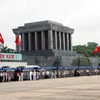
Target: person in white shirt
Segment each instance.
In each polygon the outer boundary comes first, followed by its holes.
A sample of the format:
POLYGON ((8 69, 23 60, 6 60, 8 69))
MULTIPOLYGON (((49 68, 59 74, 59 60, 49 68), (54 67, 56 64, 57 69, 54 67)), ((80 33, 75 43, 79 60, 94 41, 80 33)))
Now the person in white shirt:
POLYGON ((36 80, 36 71, 34 69, 33 74, 33 80, 36 80))
POLYGON ((3 78, 3 73, 4 72, 0 71, 0 82, 2 82, 3 78))
POLYGON ((29 72, 30 80, 32 80, 32 75, 33 75, 32 71, 29 72))

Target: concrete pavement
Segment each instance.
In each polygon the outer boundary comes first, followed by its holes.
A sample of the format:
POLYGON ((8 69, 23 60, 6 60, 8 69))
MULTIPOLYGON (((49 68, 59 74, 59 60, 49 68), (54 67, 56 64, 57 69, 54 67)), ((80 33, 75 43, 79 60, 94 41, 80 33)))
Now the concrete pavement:
POLYGON ((100 100, 100 77, 99 75, 97 76, 92 76, 76 77, 65 78, 55 79, 49 79, 33 81, 22 81, 14 82, 0 83, 0 100, 100 100))

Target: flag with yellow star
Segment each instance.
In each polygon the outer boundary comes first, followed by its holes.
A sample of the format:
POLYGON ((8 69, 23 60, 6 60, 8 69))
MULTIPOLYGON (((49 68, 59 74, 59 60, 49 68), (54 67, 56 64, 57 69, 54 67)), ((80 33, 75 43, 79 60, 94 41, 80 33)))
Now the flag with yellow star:
POLYGON ((93 50, 92 54, 100 53, 100 46, 99 46, 97 47, 96 47, 94 51, 93 50))
POLYGON ((0 34, 0 41, 3 45, 4 44, 4 40, 1 33, 0 34))

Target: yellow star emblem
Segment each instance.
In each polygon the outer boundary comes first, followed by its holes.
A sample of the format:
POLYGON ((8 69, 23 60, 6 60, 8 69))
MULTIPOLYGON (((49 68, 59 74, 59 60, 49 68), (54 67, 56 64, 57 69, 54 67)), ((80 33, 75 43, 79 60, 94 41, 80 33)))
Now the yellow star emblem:
POLYGON ((0 41, 2 38, 2 36, 0 36, 0 41))

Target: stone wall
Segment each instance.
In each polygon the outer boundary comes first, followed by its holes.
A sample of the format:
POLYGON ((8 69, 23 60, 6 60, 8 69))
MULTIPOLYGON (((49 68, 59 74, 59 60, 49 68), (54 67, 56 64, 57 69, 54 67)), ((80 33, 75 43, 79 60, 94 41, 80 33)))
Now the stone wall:
MULTIPOLYGON (((23 56, 23 61, 26 61, 28 64, 33 65, 47 66, 73 66, 71 64, 73 59, 74 59, 79 56, 38 56, 26 55, 28 56, 24 55, 23 56)), ((92 60, 93 64, 93 66, 98 66, 98 63, 100 63, 100 58, 95 58, 91 57, 90 59, 92 60)))
POLYGON ((34 56, 76 56, 78 54, 74 51, 70 51, 64 50, 58 50, 53 49, 49 50, 38 50, 34 51, 36 50, 27 52, 22 52, 23 55, 26 55, 31 56, 29 55, 34 56))
POLYGON ((27 62, 0 62, 0 66, 2 67, 3 66, 10 66, 11 68, 15 68, 19 66, 27 66, 27 62))

